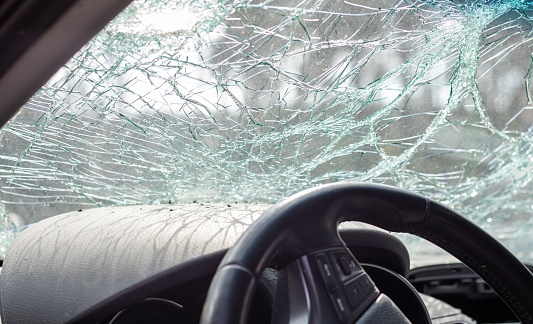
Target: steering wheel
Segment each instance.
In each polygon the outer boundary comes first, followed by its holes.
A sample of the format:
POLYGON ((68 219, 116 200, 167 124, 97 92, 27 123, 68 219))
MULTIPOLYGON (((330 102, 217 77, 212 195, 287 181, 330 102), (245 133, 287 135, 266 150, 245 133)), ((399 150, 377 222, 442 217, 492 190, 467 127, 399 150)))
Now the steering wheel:
POLYGON ((479 227, 443 205, 417 194, 384 185, 355 183, 340 183, 325 185, 300 192, 279 203, 268 211, 248 229, 224 257, 210 286, 201 319, 201 324, 223 324, 246 323, 248 313, 255 287, 263 270, 273 261, 277 268, 286 268, 289 290, 286 298, 289 310, 282 322, 301 323, 410 323, 407 319, 388 297, 380 293, 371 280, 348 250, 338 235, 338 224, 343 221, 360 221, 377 226, 389 231, 414 234, 436 244, 463 262, 487 282, 509 307, 522 323, 533 323, 533 275, 511 252, 479 227))

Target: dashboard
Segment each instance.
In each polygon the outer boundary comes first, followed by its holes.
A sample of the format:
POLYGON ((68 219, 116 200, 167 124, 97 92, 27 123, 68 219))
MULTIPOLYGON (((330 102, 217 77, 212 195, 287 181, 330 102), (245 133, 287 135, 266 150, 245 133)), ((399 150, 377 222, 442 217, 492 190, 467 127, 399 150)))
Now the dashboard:
MULTIPOLYGON (((238 238, 270 205, 226 204, 172 204, 155 206, 132 206, 82 210, 53 217, 32 225, 21 233, 5 257, 1 279, 2 323, 35 322, 96 323, 137 323, 149 321, 181 323, 198 323, 210 282, 227 249, 233 245, 238 238)), ((462 323, 471 323, 471 318, 460 311, 466 305, 498 301, 498 297, 485 286, 475 274, 462 265, 424 268, 409 270, 409 255, 406 248, 398 238, 385 231, 353 223, 340 229, 340 236, 380 290, 391 298, 413 323, 429 323, 431 318, 440 318, 441 323, 459 323, 441 321, 446 318, 452 320, 461 319, 462 323), (477 294, 466 288, 467 283, 481 289, 477 294), (429 294, 448 302, 432 299, 429 294), (466 299, 459 298, 466 293, 466 299)), ((269 266, 263 273, 253 300, 249 315, 249 323, 271 323, 273 312, 283 308, 283 300, 279 300, 286 288, 279 280, 279 270, 269 266)), ((509 311, 497 319, 502 322, 514 319, 509 311)), ((476 317, 479 311, 468 309, 476 317)))

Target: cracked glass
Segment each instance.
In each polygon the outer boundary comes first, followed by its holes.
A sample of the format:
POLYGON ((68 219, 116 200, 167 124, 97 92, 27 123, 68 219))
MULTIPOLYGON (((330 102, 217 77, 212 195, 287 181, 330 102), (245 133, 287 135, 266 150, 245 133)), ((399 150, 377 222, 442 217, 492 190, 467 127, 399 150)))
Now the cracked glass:
MULTIPOLYGON (((181 1, 135 1, 56 73, 0 132, 0 212, 3 216, 1 255, 24 225, 59 213, 102 206, 175 203, 274 203, 303 189, 324 183, 351 181, 383 183, 414 191, 446 204, 491 232, 523 261, 533 261, 530 251, 533 207, 533 109, 531 97, 533 9, 528 1, 324 1, 320 0, 248 1, 185 0, 181 1)), ((418 240, 405 238, 411 248, 420 245, 418 240)))

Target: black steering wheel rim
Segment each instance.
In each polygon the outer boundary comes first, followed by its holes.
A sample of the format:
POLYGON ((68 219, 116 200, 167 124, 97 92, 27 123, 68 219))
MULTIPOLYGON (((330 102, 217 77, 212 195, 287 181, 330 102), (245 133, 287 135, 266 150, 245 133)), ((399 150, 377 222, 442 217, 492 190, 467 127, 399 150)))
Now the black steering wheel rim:
POLYGON ((316 250, 344 246, 337 233, 338 224, 343 221, 360 221, 377 226, 389 231, 414 234, 439 246, 467 265, 492 287, 522 323, 533 323, 533 275, 511 252, 479 227, 448 208, 423 196, 393 187, 383 185, 359 183, 336 183, 313 188, 294 195, 277 204, 252 225, 224 257, 211 284, 202 314, 201 323, 245 323, 249 306, 256 283, 262 272, 273 259, 280 268, 299 257, 316 250))

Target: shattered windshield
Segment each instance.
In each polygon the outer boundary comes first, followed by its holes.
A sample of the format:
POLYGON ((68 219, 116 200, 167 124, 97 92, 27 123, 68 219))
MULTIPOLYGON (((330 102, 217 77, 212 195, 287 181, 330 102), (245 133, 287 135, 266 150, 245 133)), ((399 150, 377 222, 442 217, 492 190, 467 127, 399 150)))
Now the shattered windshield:
POLYGON ((64 212, 101 206, 199 202, 274 203, 291 194, 319 184, 343 181, 381 182, 417 192, 448 205, 491 232, 524 261, 533 261, 530 251, 533 207, 533 127, 533 109, 531 98, 533 10, 527 1, 416 1, 268 0, 135 1, 77 54, 0 131, 0 212, 3 216, 1 255, 21 226, 64 212))

